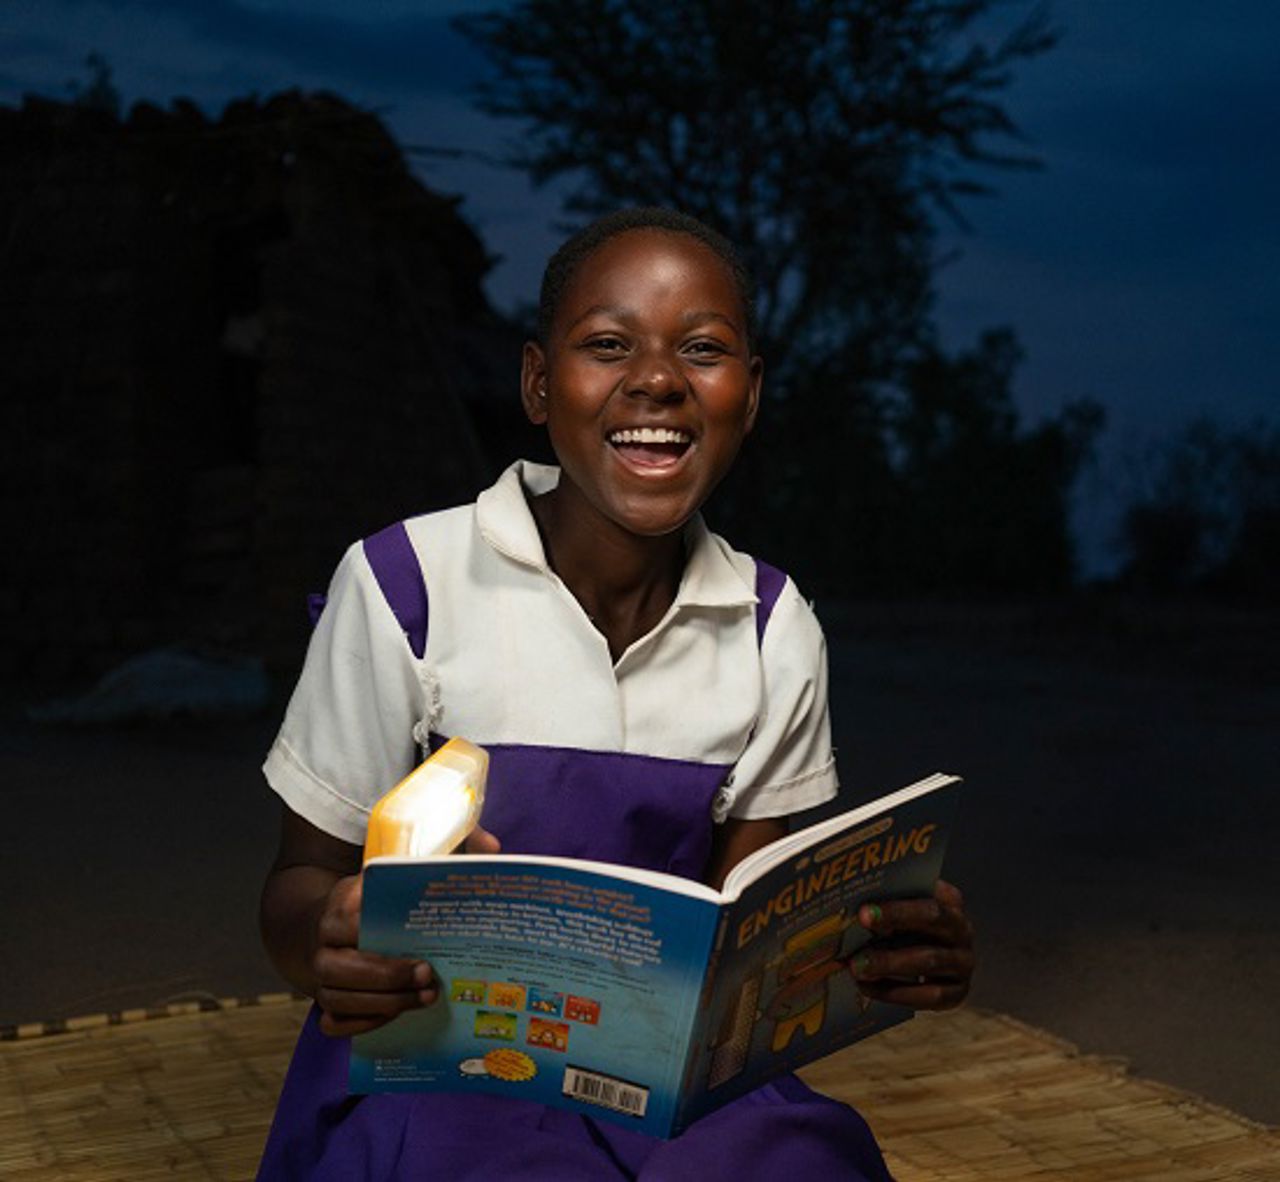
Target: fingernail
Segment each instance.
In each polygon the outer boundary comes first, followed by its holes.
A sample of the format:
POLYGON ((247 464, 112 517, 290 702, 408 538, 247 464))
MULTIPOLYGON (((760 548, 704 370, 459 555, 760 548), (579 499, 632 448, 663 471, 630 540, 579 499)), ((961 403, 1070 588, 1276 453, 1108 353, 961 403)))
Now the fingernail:
POLYGON ((864 927, 869 927, 880 922, 882 918, 883 914, 881 907, 877 905, 868 905, 863 908, 860 916, 864 927))
POLYGON ((415 986, 421 988, 433 984, 434 976, 431 966, 426 962, 420 962, 415 967, 413 971, 413 979, 415 986))
POLYGON ((418 991, 418 997, 421 1003, 425 1006, 429 1006, 435 1003, 439 995, 438 990, 431 988, 418 991))
POLYGON ((854 958, 851 966, 855 975, 860 976, 866 973, 870 966, 870 958, 868 954, 864 953, 859 953, 854 958))

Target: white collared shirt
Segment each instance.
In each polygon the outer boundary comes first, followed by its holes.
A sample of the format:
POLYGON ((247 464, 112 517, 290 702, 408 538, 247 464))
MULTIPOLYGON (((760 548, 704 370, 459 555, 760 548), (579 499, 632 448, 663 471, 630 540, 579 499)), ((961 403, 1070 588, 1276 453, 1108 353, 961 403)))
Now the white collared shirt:
POLYGON ((789 578, 775 604, 762 643, 756 637, 755 561, 732 549, 696 516, 686 528, 687 563, 673 604, 660 622, 613 661, 604 637, 548 564, 527 498, 554 487, 559 469, 517 461, 475 504, 417 517, 404 523, 427 585, 429 616, 426 651, 416 659, 358 544, 348 549, 335 574, 284 722, 263 768, 270 785, 294 811, 340 839, 362 845, 371 805, 411 770, 429 732, 462 737, 479 744, 514 744, 629 753, 723 765, 729 774, 713 808, 715 820, 781 816, 819 804, 837 792, 828 714, 825 640, 815 617, 789 578))

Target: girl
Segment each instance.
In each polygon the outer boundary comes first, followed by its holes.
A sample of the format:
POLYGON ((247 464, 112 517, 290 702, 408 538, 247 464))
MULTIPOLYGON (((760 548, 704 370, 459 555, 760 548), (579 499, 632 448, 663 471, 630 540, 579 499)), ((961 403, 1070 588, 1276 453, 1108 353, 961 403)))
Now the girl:
MULTIPOLYGON (((829 732, 824 641, 814 616, 790 581, 709 533, 698 513, 755 423, 764 366, 754 353, 750 287, 731 246, 699 221, 652 208, 607 216, 569 240, 547 265, 536 341, 524 346, 520 393, 527 416, 547 428, 559 468, 517 463, 473 505, 413 519, 352 547, 341 562, 265 774, 284 804, 280 849, 263 891, 262 924, 266 946, 285 977, 317 1000, 294 1054, 259 1177, 333 1179, 779 1178, 797 1170, 840 1179, 887 1179, 880 1153, 858 1114, 786 1077, 718 1110, 669 1143, 532 1103, 462 1095, 346 1095, 347 1038, 440 998, 431 966, 357 951, 361 846, 370 805, 413 767, 416 751, 457 733, 490 750, 487 806, 470 850, 561 854, 644 866, 719 883, 738 859, 787 832, 787 815, 828 800, 837 789, 829 732)), ((940 883, 934 899, 863 908, 860 920, 876 937, 852 970, 867 995, 928 1009, 961 1002, 973 968, 970 928, 957 891, 940 883)))

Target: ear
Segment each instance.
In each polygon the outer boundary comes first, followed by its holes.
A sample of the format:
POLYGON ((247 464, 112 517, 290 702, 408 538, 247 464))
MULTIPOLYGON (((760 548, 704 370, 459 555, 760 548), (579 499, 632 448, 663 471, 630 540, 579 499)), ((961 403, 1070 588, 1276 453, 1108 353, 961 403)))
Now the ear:
POLYGON ((545 355, 540 345, 533 341, 526 341, 523 347, 521 374, 521 399, 527 417, 534 425, 543 425, 547 419, 547 389, 548 375, 545 355))
POLYGON ((749 364, 749 404, 744 434, 749 434, 753 428, 758 413, 763 380, 764 366, 763 359, 758 356, 753 356, 749 364))

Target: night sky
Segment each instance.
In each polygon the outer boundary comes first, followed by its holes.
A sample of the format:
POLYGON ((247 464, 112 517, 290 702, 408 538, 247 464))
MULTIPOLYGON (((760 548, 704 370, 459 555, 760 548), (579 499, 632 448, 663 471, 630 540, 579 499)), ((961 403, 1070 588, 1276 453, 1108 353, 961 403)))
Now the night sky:
MULTIPOLYGON (((1280 306, 1280 239, 1274 211, 1280 204, 1280 5, 1268 0, 1053 0, 1048 10, 1064 37, 1054 51, 1021 66, 1006 105, 1046 167, 1036 173, 991 175, 999 193, 965 206, 970 232, 946 231, 942 247, 962 252, 941 274, 938 319, 949 345, 964 345, 985 327, 1011 323, 1028 353, 1015 392, 1028 423, 1084 395, 1104 403, 1110 421, 1099 466, 1080 481, 1078 507, 1088 569, 1106 568, 1117 504, 1138 489, 1143 453, 1190 418, 1207 412, 1232 425, 1275 416, 1280 334, 1271 322, 1280 306)), ((516 131, 471 110, 467 89, 484 68, 482 56, 448 29, 450 14, 487 5, 401 0, 0 0, 0 103, 17 104, 26 91, 65 98, 71 81, 86 81, 85 55, 104 55, 125 103, 188 96, 215 115, 230 98, 291 87, 324 88, 381 112, 402 144, 468 150, 466 159, 415 156, 426 184, 465 196, 463 211, 501 260, 490 275, 490 296, 503 309, 533 299, 542 262, 556 243, 557 193, 531 190, 521 175, 489 163, 516 131)), ((999 20, 1015 20, 1033 5, 1009 0, 999 20)))

